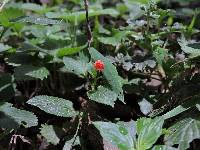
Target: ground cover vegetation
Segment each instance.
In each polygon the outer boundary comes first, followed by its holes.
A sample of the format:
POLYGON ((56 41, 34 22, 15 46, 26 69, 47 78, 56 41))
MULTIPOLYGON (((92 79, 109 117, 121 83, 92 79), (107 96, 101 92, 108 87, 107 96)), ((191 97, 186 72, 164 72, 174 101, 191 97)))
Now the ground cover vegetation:
POLYGON ((200 146, 199 140, 200 136, 200 31, 200 0, 39 0, 0 0, 0 150, 23 150, 104 150, 184 150, 189 149, 198 150, 200 146))

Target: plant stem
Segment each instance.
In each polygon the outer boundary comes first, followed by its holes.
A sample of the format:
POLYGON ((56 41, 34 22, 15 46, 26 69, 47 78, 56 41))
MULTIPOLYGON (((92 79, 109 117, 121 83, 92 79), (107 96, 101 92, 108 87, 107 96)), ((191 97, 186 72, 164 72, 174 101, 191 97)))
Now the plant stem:
POLYGON ((82 117, 82 113, 79 113, 78 117, 79 116, 78 124, 75 135, 74 134, 74 139, 72 143, 72 147, 75 143, 76 139, 78 136, 79 129, 81 124, 82 117))
POLYGON ((88 49, 89 49, 93 40, 93 38, 91 30, 89 18, 88 7, 88 0, 84 0, 85 8, 86 15, 87 27, 87 37, 88 35, 87 39, 88 45, 88 49))

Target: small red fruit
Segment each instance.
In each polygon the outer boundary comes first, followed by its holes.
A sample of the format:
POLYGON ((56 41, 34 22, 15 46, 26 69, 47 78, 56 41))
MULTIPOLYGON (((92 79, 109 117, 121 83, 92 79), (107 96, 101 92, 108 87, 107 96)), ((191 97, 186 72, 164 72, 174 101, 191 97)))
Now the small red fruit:
POLYGON ((94 66, 97 71, 103 71, 105 66, 102 60, 97 60, 96 62, 95 60, 94 66))

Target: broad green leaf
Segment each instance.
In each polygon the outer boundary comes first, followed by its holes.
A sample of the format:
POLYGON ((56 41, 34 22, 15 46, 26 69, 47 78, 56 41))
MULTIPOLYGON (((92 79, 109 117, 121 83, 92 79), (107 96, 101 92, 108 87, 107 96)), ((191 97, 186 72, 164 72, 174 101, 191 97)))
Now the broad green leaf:
POLYGON ((162 132, 162 128, 164 121, 165 120, 161 117, 158 117, 153 119, 147 118, 142 118, 138 120, 137 121, 137 133, 138 135, 136 147, 140 150, 141 149, 150 149, 153 145, 158 139, 161 136, 162 132))
MULTIPOLYGON (((80 22, 85 20, 86 19, 85 12, 86 11, 80 11, 78 12, 69 13, 57 12, 50 12, 46 13, 46 16, 49 18, 60 18, 65 19, 72 22, 80 22)), ((106 15, 117 16, 119 14, 118 11, 117 11, 114 9, 102 9, 100 10, 89 10, 88 15, 89 13, 89 17, 97 16, 102 15, 106 15)))
POLYGON ((10 27, 14 29, 15 30, 20 30, 23 26, 21 24, 17 23, 14 24, 10 22, 10 20, 21 16, 25 14, 21 11, 23 10, 21 10, 13 8, 4 8, 0 13, 0 24, 4 26, 5 27, 10 27))
POLYGON ((46 138, 47 142, 51 143, 52 144, 57 145, 58 144, 60 140, 58 136, 56 134, 54 127, 51 125, 43 124, 45 125, 42 125, 41 129, 40 127, 40 132, 42 136, 46 138))
POLYGON ((126 134, 128 132, 132 138, 134 142, 136 139, 136 122, 132 120, 128 122, 124 122, 120 121, 116 123, 120 126, 120 132, 126 134))
POLYGON ((27 75, 34 78, 38 78, 42 80, 45 78, 47 78, 48 74, 49 76, 49 71, 44 67, 40 67, 42 68, 39 68, 30 72, 29 72, 24 75, 27 75))
POLYGON ((176 148, 168 146, 162 145, 157 145, 153 147, 152 150, 178 150, 176 148))
POLYGON ((50 10, 48 9, 43 6, 33 3, 23 3, 21 6, 22 9, 36 12, 40 13, 44 13, 50 10))
POLYGON ((132 32, 126 31, 120 31, 118 32, 114 35, 111 37, 98 37, 98 39, 101 43, 108 44, 114 46, 120 45, 122 41, 123 39, 124 41, 124 39, 127 35, 131 33, 132 32))
POLYGON ((73 106, 72 102, 69 101, 64 99, 51 96, 42 95, 31 98, 26 102, 29 104, 35 106, 39 108, 47 113, 52 114, 57 116, 66 117, 73 117, 77 114, 73 107, 73 106))
POLYGON ((199 120, 200 118, 192 118, 188 117, 176 123, 167 130, 171 131, 170 134, 165 135, 165 138, 164 138, 166 145, 170 145, 171 146, 176 144, 180 144, 179 145, 178 149, 183 150, 187 150, 185 149, 189 148, 189 143, 193 141, 195 139, 199 139, 200 137, 200 122, 199 120))
POLYGON ((57 50, 57 54, 55 54, 59 57, 63 57, 68 55, 72 55, 77 53, 86 47, 86 45, 82 45, 84 46, 76 47, 69 47, 61 48, 57 50))
POLYGON ((12 48, 11 47, 7 45, 5 45, 2 43, 0 43, 0 53, 8 50, 12 48))
POLYGON ((188 101, 183 104, 176 107, 170 111, 163 115, 164 119, 168 119, 177 115, 178 115, 183 112, 195 106, 196 104, 197 106, 200 102, 200 98, 199 97, 195 97, 197 98, 194 98, 188 101))
POLYGON ((21 22, 30 23, 42 25, 50 25, 61 24, 61 21, 57 20, 55 20, 47 18, 36 16, 22 16, 11 20, 12 22, 16 22, 23 23, 21 22))
POLYGON ((78 60, 69 57, 65 57, 64 56, 63 61, 65 65, 66 70, 69 72, 73 73, 81 77, 86 75, 88 66, 88 63, 83 60, 79 59, 76 59, 78 60))
POLYGON ((106 143, 110 143, 115 147, 116 147, 120 150, 130 150, 134 148, 134 143, 130 134, 127 130, 125 126, 119 125, 113 123, 105 122, 95 121, 97 122, 93 122, 94 126, 99 130, 104 142, 104 144, 106 143))
POLYGON ((200 56, 200 46, 199 48, 195 48, 191 46, 192 44, 190 46, 184 37, 182 37, 178 42, 181 47, 182 50, 187 54, 189 54, 189 58, 193 58, 198 57, 200 56))
POLYGON ((108 88, 101 86, 100 85, 96 91, 91 91, 87 93, 88 96, 90 100, 96 101, 96 102, 112 106, 113 108, 114 106, 114 104, 117 99, 117 94, 108 88))
POLYGON ((92 47, 89 51, 89 52, 91 56, 94 61, 98 60, 102 60, 104 62, 105 66, 104 71, 103 69, 103 74, 106 79, 110 85, 112 90, 118 95, 119 101, 120 99, 123 103, 124 102, 124 98, 123 91, 122 87, 121 78, 118 74, 116 67, 108 60, 109 59, 103 56, 103 55, 93 48, 92 47))
POLYGON ((22 125, 27 128, 34 126, 37 126, 38 122, 38 120, 36 116, 32 113, 28 111, 18 109, 14 107, 12 107, 12 104, 8 103, 2 103, 4 104, 0 104, 0 126, 3 128, 13 129, 17 129, 20 125, 22 125))
POLYGON ((23 65, 21 66, 20 66, 14 69, 14 75, 16 80, 33 80, 35 78, 43 80, 45 77, 46 79, 49 74, 49 71, 44 67, 39 67, 28 65, 23 65))

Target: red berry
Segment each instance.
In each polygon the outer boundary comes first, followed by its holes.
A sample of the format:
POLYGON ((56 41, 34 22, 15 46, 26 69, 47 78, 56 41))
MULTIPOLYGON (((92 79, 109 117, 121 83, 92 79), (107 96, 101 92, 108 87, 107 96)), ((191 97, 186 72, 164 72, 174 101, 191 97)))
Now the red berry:
POLYGON ((95 60, 94 66, 97 71, 103 71, 105 66, 102 60, 97 60, 96 62, 95 60))

